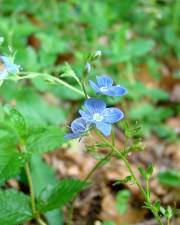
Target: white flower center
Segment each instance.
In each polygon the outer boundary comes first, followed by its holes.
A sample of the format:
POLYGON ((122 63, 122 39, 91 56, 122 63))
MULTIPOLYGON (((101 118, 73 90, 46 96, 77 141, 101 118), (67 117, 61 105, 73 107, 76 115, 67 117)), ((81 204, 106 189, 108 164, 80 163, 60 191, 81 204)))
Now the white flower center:
POLYGON ((103 120, 103 116, 98 113, 94 113, 93 118, 94 120, 99 122, 103 120))
POLYGON ((102 87, 101 86, 100 91, 104 92, 109 90, 109 88, 107 87, 102 87))

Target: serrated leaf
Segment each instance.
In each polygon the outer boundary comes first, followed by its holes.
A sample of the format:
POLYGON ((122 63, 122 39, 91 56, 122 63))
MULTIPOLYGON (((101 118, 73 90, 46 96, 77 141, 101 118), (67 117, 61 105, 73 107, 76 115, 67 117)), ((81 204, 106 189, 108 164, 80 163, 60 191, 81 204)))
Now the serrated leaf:
POLYGON ((6 123, 4 122, 0 122, 0 146, 15 146, 17 144, 19 140, 18 141, 18 137, 11 127, 6 123))
POLYGON ((32 214, 30 202, 30 198, 22 193, 12 189, 10 190, 5 190, 7 191, 1 190, 0 191, 0 225, 14 225, 21 224, 26 221, 30 220, 32 218, 32 214))
POLYGON ((16 109, 9 109, 5 110, 7 111, 7 118, 10 122, 10 124, 13 128, 17 132, 20 137, 24 137, 22 136, 26 135, 27 129, 26 123, 24 118, 21 114, 20 111, 19 113, 16 109))
POLYGON ((20 168, 24 165, 25 161, 25 155, 18 152, 17 148, 16 150, 16 146, 18 143, 18 138, 16 134, 11 127, 9 127, 6 123, 2 123, 1 121, 0 126, 0 184, 12 177, 18 174, 20 170, 20 168))
POLYGON ((61 130, 59 128, 50 126, 51 127, 46 127, 36 128, 31 130, 31 133, 27 139, 26 147, 27 151, 37 153, 42 153, 52 151, 61 146, 64 142, 64 132, 61 130))
POLYGON ((39 212, 46 212, 63 206, 69 202, 85 185, 85 184, 83 181, 71 179, 68 180, 63 180, 59 182, 55 185, 51 185, 47 186, 47 188, 43 190, 38 199, 37 207, 39 212))
POLYGON ((1 184, 12 177, 16 176, 20 171, 20 170, 25 163, 26 159, 25 160, 25 155, 17 152, 16 149, 7 148, 3 149, 1 147, 0 152, 0 184, 1 184))

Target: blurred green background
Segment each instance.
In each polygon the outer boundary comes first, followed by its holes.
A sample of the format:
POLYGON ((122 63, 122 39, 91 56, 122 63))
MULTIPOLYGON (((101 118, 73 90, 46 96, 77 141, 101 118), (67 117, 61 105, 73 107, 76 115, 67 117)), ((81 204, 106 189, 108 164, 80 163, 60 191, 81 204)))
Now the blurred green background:
MULTIPOLYGON (((93 75, 107 74, 113 76, 116 82, 125 86, 128 90, 128 95, 122 98, 107 99, 110 105, 115 103, 122 108, 130 122, 138 121, 142 122, 142 133, 145 138, 150 138, 154 135, 162 141, 169 144, 174 144, 178 141, 179 129, 178 123, 180 107, 179 103, 180 83, 179 61, 180 55, 180 0, 174 0, 81 0, 36 0, 0 0, 0 36, 4 38, 4 42, 0 49, 0 54, 8 55, 16 52, 15 63, 21 65, 24 71, 46 72, 58 77, 64 68, 64 62, 68 62, 81 78, 85 54, 102 50, 102 59, 94 65, 91 74, 93 80, 93 75)), ((40 79, 36 78, 31 81, 25 81, 16 83, 8 81, 0 88, 1 103, 15 105, 20 112, 24 115, 30 125, 52 124, 65 127, 77 114, 77 109, 83 100, 81 96, 63 87, 51 85, 40 79)), ((174 170, 160 176, 161 182, 171 186, 179 184, 179 176, 174 170)), ((70 78, 62 78, 74 85, 78 85, 70 78)), ((92 95, 93 91, 89 90, 92 95)))

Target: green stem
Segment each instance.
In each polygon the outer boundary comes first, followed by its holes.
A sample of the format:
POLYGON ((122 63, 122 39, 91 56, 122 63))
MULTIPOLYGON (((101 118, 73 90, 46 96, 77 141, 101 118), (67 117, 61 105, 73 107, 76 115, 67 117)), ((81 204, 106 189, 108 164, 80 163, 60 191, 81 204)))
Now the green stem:
POLYGON ((41 216, 37 217, 37 220, 40 225, 48 225, 39 217, 41 216))
POLYGON ((149 185, 149 181, 150 180, 146 179, 146 190, 147 196, 150 202, 150 194, 149 185))
POLYGON ((81 83, 84 94, 85 98, 88 99, 88 97, 85 86, 84 82, 82 81, 81 83))
POLYGON ((70 89, 83 96, 84 96, 85 93, 70 85, 64 81, 55 77, 53 77, 53 80, 60 84, 61 84, 66 87, 70 89))
POLYGON ((167 225, 170 225, 170 218, 168 218, 167 221, 167 225))
POLYGON ((111 133, 112 141, 112 146, 115 147, 115 131, 116 130, 112 129, 112 135, 111 133))
POLYGON ((32 210, 33 214, 36 214, 35 201, 35 195, 34 194, 32 180, 30 170, 28 163, 26 163, 25 168, 25 170, 29 186, 30 192, 31 202, 32 210))
POLYGON ((68 88, 81 95, 84 96, 84 92, 72 86, 66 82, 60 79, 49 74, 43 73, 29 73, 28 75, 22 76, 15 76, 7 79, 15 80, 16 82, 16 80, 31 79, 35 78, 39 76, 52 82, 58 83, 68 88))
MULTIPOLYGON (((112 156, 113 152, 113 150, 110 152, 103 158, 95 164, 95 165, 90 171, 85 178, 83 182, 85 185, 86 183, 91 177, 98 168, 101 167, 102 164, 112 156)), ((76 194, 71 203, 70 208, 68 212, 68 220, 67 225, 72 225, 73 223, 73 218, 74 204, 78 195, 79 194, 76 194)))
POLYGON ((40 225, 47 225, 40 217, 40 215, 35 215, 37 214, 35 204, 35 197, 33 189, 32 177, 31 176, 29 165, 30 164, 26 163, 25 168, 25 170, 27 178, 30 191, 31 203, 33 215, 37 216, 36 217, 36 219, 40 225))

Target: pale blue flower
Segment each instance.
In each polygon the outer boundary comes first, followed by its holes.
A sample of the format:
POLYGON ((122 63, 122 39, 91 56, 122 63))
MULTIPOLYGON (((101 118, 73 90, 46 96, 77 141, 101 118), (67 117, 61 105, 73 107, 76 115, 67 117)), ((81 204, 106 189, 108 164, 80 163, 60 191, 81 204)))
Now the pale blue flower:
POLYGON ((127 89, 119 85, 113 86, 113 81, 111 77, 104 75, 100 76, 96 76, 97 84, 90 80, 89 82, 91 87, 95 90, 96 93, 100 93, 108 96, 121 96, 127 93, 127 89))
POLYGON ((70 129, 71 128, 72 133, 67 134, 65 137, 67 139, 74 139, 79 138, 85 134, 88 130, 89 128, 89 124, 82 118, 80 117, 76 119, 71 123, 70 129))
POLYGON ((111 124, 112 124, 122 119, 123 119, 124 115, 122 111, 119 109, 114 107, 106 108, 106 106, 105 102, 99 99, 94 98, 90 98, 85 101, 84 106, 86 110, 85 111, 81 110, 79 112, 82 117, 86 122, 90 124, 94 124, 99 131, 100 131, 106 136, 110 135, 112 126, 111 124))
POLYGON ((19 72, 20 66, 15 64, 11 61, 9 57, 4 56, 0 56, 0 79, 3 79, 7 77, 9 73, 11 74, 15 74, 19 72))

